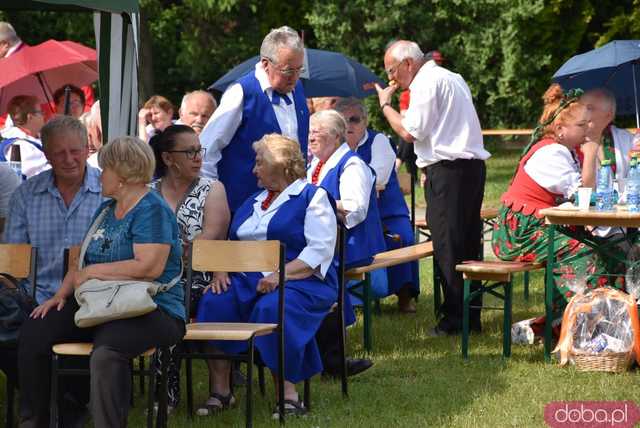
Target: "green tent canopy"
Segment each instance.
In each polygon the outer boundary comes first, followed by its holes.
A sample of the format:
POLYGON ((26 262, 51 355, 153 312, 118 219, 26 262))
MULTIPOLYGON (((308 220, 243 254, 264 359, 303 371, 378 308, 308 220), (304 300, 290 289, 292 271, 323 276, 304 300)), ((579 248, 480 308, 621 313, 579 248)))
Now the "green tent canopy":
POLYGON ((136 135, 138 100, 138 78, 139 20, 139 0, 3 0, 0 9, 7 10, 39 10, 93 12, 99 68, 100 103, 103 135, 104 141, 123 135, 136 135))

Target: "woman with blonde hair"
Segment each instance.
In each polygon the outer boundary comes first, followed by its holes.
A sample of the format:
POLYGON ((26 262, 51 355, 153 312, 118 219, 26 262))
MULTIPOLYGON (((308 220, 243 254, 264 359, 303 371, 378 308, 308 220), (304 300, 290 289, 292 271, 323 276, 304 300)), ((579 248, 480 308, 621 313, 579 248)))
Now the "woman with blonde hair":
MULTIPOLYGON (((91 229, 93 233, 85 237, 84 269, 71 268, 64 278, 62 285, 53 297, 36 308, 21 329, 20 354, 19 369, 26 372, 49 373, 52 344, 71 341, 94 343, 90 360, 90 391, 93 422, 96 427, 126 427, 131 387, 130 359, 152 348, 172 346, 183 338, 185 329, 185 308, 182 288, 173 286, 181 274, 181 251, 175 215, 160 195, 149 188, 155 166, 154 154, 148 144, 134 137, 121 137, 113 140, 99 151, 99 162, 102 169, 102 194, 108 199, 96 211, 91 229), (74 291, 89 279, 156 282, 171 287, 151 297, 158 307, 153 311, 137 317, 113 320, 87 328, 78 328, 73 321, 78 305, 73 295, 74 291), (44 340, 42 331, 47 332, 44 340)), ((37 399, 35 403, 29 403, 30 414, 21 414, 25 426, 48 427, 49 394, 45 386, 46 395, 30 390, 26 395, 37 399)), ((40 385, 46 385, 49 377, 43 375, 40 385)))
POLYGON ((544 94, 544 109, 530 145, 521 159, 514 177, 508 189, 501 197, 502 205, 498 221, 494 227, 492 243, 495 255, 502 260, 533 262, 545 262, 549 245, 554 245, 559 268, 554 269, 553 275, 556 288, 555 301, 556 310, 562 310, 573 293, 567 283, 577 275, 589 275, 587 286, 591 288, 604 285, 622 286, 619 281, 609 285, 607 278, 599 275, 606 272, 608 261, 588 247, 576 240, 561 234, 555 234, 555 245, 549 241, 543 216, 539 214, 540 209, 555 206, 574 195, 579 187, 594 187, 597 164, 597 155, 600 145, 591 138, 590 111, 580 100, 581 91, 564 94, 560 86, 554 83, 544 94), (585 156, 581 168, 575 150, 579 147, 585 156))
MULTIPOLYGON (((253 145, 256 155, 254 171, 262 190, 245 201, 234 214, 229 235, 231 240, 278 240, 286 244, 285 289, 285 374, 277 373, 278 341, 276 334, 256 338, 255 344, 263 361, 276 379, 283 375, 285 386, 284 401, 285 413, 297 415, 307 413, 294 385, 322 371, 322 365, 314 335, 337 298, 337 275, 333 261, 337 230, 336 217, 330 198, 325 190, 309 184, 305 179, 305 166, 299 143, 278 134, 268 134, 253 145)), ((278 323, 278 272, 266 273, 236 273, 215 278, 209 292, 204 293, 199 305, 197 317, 198 322, 239 322, 278 323)), ((230 362, 217 361, 211 395, 206 404, 212 411, 227 408, 235 402, 229 383, 230 362)), ((213 342, 214 346, 225 353, 238 353, 246 350, 247 342, 213 342)), ((276 406, 274 417, 279 414, 276 406)))

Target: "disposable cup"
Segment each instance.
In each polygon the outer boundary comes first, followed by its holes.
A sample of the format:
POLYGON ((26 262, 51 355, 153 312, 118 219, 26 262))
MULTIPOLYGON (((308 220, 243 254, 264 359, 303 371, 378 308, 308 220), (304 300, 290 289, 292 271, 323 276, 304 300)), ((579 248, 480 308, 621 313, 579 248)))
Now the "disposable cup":
POLYGON ((590 201, 591 200, 592 188, 588 187, 581 187, 579 188, 578 189, 579 209, 581 210, 585 210, 585 211, 589 209, 590 201))

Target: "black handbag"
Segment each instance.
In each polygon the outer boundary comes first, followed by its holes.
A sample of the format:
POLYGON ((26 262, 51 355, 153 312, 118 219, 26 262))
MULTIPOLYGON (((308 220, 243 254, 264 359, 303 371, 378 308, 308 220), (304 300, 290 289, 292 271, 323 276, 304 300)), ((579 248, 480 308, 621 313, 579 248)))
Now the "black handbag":
POLYGON ((20 329, 23 323, 28 319, 30 314, 37 305, 36 301, 19 287, 16 279, 7 274, 0 274, 0 347, 13 346, 17 344, 20 329))

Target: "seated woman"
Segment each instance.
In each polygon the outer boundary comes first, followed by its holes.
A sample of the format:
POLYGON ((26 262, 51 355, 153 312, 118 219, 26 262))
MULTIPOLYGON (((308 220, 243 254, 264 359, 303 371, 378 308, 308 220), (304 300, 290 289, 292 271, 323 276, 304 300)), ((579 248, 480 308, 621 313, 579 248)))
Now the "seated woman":
MULTIPOLYGON (((308 180, 326 189, 335 200, 339 216, 346 228, 345 269, 369 264, 375 254, 386 250, 381 222, 375 195, 375 177, 373 171, 349 146, 345 141, 347 126, 343 116, 334 110, 324 110, 313 114, 310 119, 309 148, 314 157, 307 171, 308 180)), ((326 372, 330 376, 338 376, 341 356, 339 352, 339 343, 336 333, 337 317, 334 311, 325 321, 317 336, 326 372)), ((348 359, 347 364, 347 374, 353 375, 368 369, 373 363, 367 359, 348 359)), ((345 325, 350 325, 356 322, 349 293, 345 293, 344 309, 345 325)), ((382 269, 371 273, 386 276, 382 269)))
MULTIPOLYGON (((394 167, 396 155, 391 143, 385 135, 367 128, 368 122, 367 111, 361 100, 354 98, 343 98, 336 104, 335 109, 343 115, 347 123, 347 130, 346 139, 349 147, 357 153, 376 173, 377 200, 381 220, 385 233, 386 246, 388 250, 409 246, 415 243, 408 210, 403 194, 400 188, 394 167), (395 234, 400 237, 400 243, 394 239, 395 234)), ((416 311, 415 303, 411 300, 419 295, 419 278, 418 261, 387 267, 389 294, 398 294, 398 305, 400 312, 411 313, 416 311)))
MULTIPOLYGON (((221 240, 226 239, 230 219, 230 215, 224 187, 221 182, 199 176, 204 152, 197 135, 191 127, 184 125, 173 125, 151 138, 150 144, 155 154, 156 166, 155 175, 157 180, 152 183, 152 187, 159 191, 176 215, 183 249, 195 239, 206 239, 221 240)), ((176 347, 172 347, 168 372, 168 404, 170 409, 178 407, 180 396, 180 381, 179 374, 180 362, 173 353, 176 347)), ((190 314, 194 314, 203 291, 212 281, 211 274, 204 272, 193 272, 191 293, 190 314)), ((185 288, 186 284, 186 270, 178 286, 185 288)), ((161 361, 159 351, 155 356, 157 362, 161 361)), ((210 365, 215 360, 209 360, 210 365)))
POLYGON ((173 116, 176 110, 172 103, 166 98, 160 95, 154 95, 146 101, 138 115, 139 137, 144 141, 148 142, 153 135, 163 130, 174 123, 173 116))
MULTIPOLYGON (((121 137, 110 142, 100 150, 99 160, 102 170, 102 194, 109 199, 96 211, 96 215, 106 209, 106 214, 96 232, 91 236, 84 259, 85 267, 81 270, 71 269, 65 277, 61 287, 53 297, 36 308, 20 330, 19 363, 21 394, 21 416, 24 426, 45 427, 49 425, 49 390, 51 345, 62 342, 92 342, 94 346, 90 359, 90 381, 91 411, 95 427, 126 427, 131 387, 130 359, 151 348, 170 346, 180 341, 184 335, 185 308, 182 288, 175 286, 152 297, 158 307, 154 311, 138 317, 110 321, 91 328, 77 328, 74 322, 74 314, 79 309, 72 292, 88 279, 154 281, 167 284, 181 274, 181 252, 177 223, 171 209, 158 193, 150 190, 148 184, 151 180, 155 165, 153 153, 148 145, 137 138, 121 137)), ((87 378, 79 377, 75 381, 83 381, 87 378)))
POLYGON ((326 189, 335 200, 339 216, 343 221, 347 230, 346 256, 345 264, 346 269, 369 264, 375 254, 386 250, 374 187, 375 177, 372 171, 362 159, 353 151, 345 140, 347 127, 345 120, 342 115, 334 110, 323 110, 312 115, 310 119, 309 148, 314 157, 307 171, 307 178, 312 184, 316 184, 326 189))
MULTIPOLYGON (((304 160, 298 143, 280 135, 270 134, 253 144, 257 160, 253 171, 264 190, 246 200, 234 214, 229 235, 231 240, 279 240, 286 245, 285 334, 285 391, 284 400, 286 413, 302 414, 306 411, 299 399, 295 384, 323 371, 314 335, 320 324, 337 298, 337 276, 333 261, 337 230, 336 217, 330 198, 325 190, 308 184, 304 178, 304 160)), ((197 322, 240 322, 277 323, 278 313, 277 272, 265 274, 259 273, 233 273, 228 278, 216 277, 209 292, 203 293, 198 310, 197 322)), ((213 410, 226 408, 235 402, 229 383, 230 361, 221 361, 215 366, 213 392, 206 404, 213 410)), ((274 379, 281 375, 277 370, 278 347, 276 334, 256 338, 255 344, 263 361, 272 372, 274 379)), ((247 342, 213 342, 213 346, 226 353, 238 353, 247 349, 247 342)))
MULTIPOLYGON (((590 111, 577 97, 565 97, 559 85, 553 84, 544 95, 544 110, 540 119, 540 125, 536 130, 541 132, 542 138, 531 146, 521 159, 511 185, 501 199, 503 205, 500 211, 499 220, 494 227, 492 244, 495 255, 502 260, 536 262, 542 262, 546 260, 549 243, 544 219, 539 213, 540 209, 558 205, 557 201, 572 196, 580 186, 594 187, 599 144, 590 138, 590 111), (583 165, 581 171, 574 150, 579 147, 584 155, 583 165)), ((554 301, 555 311, 562 311, 573 292, 568 286, 568 280, 583 275, 589 275, 588 287, 607 285, 607 278, 598 275, 606 272, 608 260, 602 260, 602 254, 597 254, 589 247, 562 234, 555 234, 555 244, 557 261, 560 266, 553 273, 556 291, 554 301)), ((617 281, 613 286, 620 286, 617 281)))

